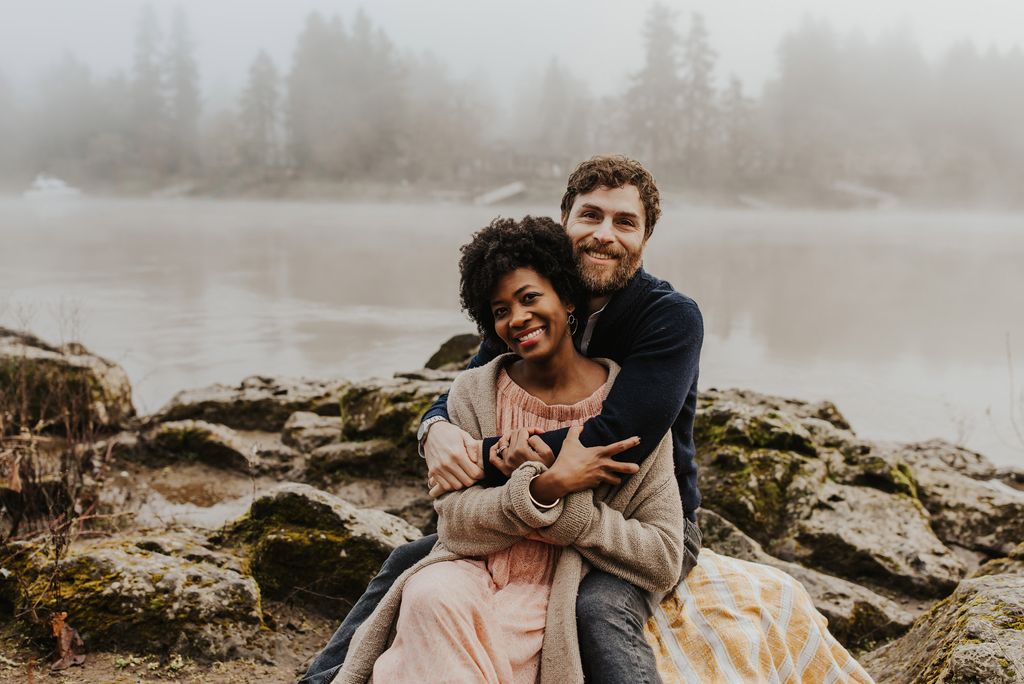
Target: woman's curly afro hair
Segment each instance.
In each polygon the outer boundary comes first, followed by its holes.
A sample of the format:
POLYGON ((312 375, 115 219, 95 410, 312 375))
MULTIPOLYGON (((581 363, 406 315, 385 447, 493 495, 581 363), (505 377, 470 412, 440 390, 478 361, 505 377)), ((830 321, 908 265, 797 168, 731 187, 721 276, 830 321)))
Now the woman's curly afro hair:
POLYGON ((583 310, 580 305, 585 301, 585 289, 578 275, 570 239, 561 225, 549 218, 525 216, 520 222, 507 218, 498 218, 472 236, 471 241, 461 247, 460 270, 460 297, 462 308, 477 325, 481 336, 492 344, 504 345, 494 331, 494 321, 490 303, 493 290, 501 277, 518 268, 530 268, 550 281, 559 297, 565 302, 576 305, 579 316, 583 310))

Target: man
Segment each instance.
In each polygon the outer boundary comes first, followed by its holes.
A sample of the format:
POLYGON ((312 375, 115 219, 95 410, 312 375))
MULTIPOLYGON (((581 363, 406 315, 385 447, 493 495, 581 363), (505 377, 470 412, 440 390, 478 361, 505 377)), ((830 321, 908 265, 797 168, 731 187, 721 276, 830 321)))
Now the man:
MULTIPOLYGON (((561 221, 572 241, 580 273, 591 294, 589 319, 575 331, 574 340, 584 355, 611 358, 623 367, 599 415, 585 423, 578 443, 565 443, 564 448, 582 449, 594 457, 615 453, 617 460, 640 462, 654 450, 662 436, 671 428, 675 471, 687 521, 685 574, 695 565, 701 539, 694 518, 700 503, 694 458, 693 424, 703 323, 697 304, 667 283, 648 274, 641 268, 642 254, 660 214, 660 198, 654 179, 638 162, 619 156, 599 156, 581 163, 570 176, 561 203, 561 221), (623 451, 621 441, 635 435, 641 439, 638 445, 623 451)), ((577 604, 577 623, 584 670, 588 682, 659 682, 655 658, 642 633, 649 611, 647 595, 630 583, 593 568, 581 584, 577 604)), ((469 486, 500 486, 523 460, 560 455, 568 430, 556 430, 508 445, 496 435, 478 441, 447 421, 446 398, 443 394, 425 414, 419 432, 421 451, 427 462, 432 497, 469 486)), ((343 662, 353 633, 372 611, 399 574, 426 555, 436 540, 435 534, 395 549, 327 646, 314 661, 302 682, 329 682, 343 662)), ((503 351, 482 346, 469 367, 485 364, 503 351)))

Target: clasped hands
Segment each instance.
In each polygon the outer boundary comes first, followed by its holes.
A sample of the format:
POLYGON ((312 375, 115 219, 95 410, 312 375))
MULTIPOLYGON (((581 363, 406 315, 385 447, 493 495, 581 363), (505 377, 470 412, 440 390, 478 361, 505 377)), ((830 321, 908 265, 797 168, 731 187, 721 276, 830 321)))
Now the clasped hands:
MULTIPOLYGON (((549 468, 531 484, 531 494, 540 502, 547 503, 573 492, 591 489, 603 483, 620 484, 622 476, 636 473, 639 469, 638 464, 614 461, 613 457, 639 444, 639 437, 632 437, 606 446, 584 447, 579 440, 581 426, 573 426, 569 430, 557 457, 539 436, 542 430, 534 428, 521 428, 501 437, 487 456, 490 463, 508 477, 525 461, 541 462, 549 468)), ((431 427, 423 449, 428 468, 429 495, 434 498, 473 485, 484 476, 482 440, 475 440, 461 428, 446 422, 439 422, 431 427)))

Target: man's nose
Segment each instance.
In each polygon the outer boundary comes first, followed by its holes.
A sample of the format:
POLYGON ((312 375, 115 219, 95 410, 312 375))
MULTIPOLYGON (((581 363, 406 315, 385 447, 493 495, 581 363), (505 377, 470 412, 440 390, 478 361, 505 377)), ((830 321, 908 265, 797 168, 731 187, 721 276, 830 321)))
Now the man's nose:
POLYGON ((594 238, 601 242, 607 243, 612 241, 614 238, 612 227, 612 222, 611 218, 606 218, 597 228, 594 233, 594 238))

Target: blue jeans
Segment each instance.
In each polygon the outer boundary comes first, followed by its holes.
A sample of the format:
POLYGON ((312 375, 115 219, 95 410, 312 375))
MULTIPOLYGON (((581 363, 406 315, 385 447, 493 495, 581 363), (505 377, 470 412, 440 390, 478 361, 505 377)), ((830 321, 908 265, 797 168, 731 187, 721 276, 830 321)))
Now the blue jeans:
MULTIPOLYGON (((577 600, 577 627, 584 672, 587 682, 635 684, 660 681, 654 655, 644 636, 644 627, 650 611, 646 593, 625 581, 602 571, 591 569, 581 584, 577 600)), ((299 684, 328 684, 342 667, 354 632, 371 614, 398 576, 429 553, 437 539, 437 534, 428 536, 396 548, 390 555, 326 646, 314 659, 299 684)), ((695 566, 701 543, 701 536, 696 524, 686 521, 683 577, 695 566)))
MULTIPOLYGON (((583 669, 586 683, 615 684, 653 684, 661 681, 654 654, 644 635, 644 628, 651 611, 648 593, 617 577, 592 568, 581 583, 577 599, 577 628, 583 669)), ((702 540, 698 525, 687 520, 684 541, 683 578, 696 564, 702 540)))

